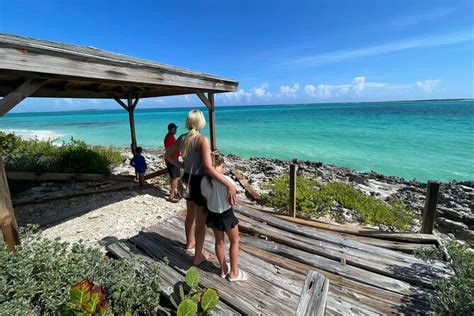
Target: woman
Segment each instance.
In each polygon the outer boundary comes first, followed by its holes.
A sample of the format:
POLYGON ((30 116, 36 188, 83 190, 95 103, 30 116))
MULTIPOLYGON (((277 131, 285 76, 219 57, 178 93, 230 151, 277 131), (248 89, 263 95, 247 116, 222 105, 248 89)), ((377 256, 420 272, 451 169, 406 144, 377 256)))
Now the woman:
POLYGON ((185 223, 186 241, 186 248, 190 249, 195 245, 195 252, 193 264, 198 265, 207 259, 207 255, 203 252, 206 230, 205 224, 207 212, 205 200, 201 193, 200 183, 205 174, 222 183, 228 190, 228 200, 231 205, 235 205, 236 190, 234 186, 221 174, 216 171, 212 164, 210 148, 208 138, 200 134, 201 129, 205 127, 205 119, 203 113, 198 110, 193 110, 188 113, 186 123, 187 133, 180 136, 174 144, 166 150, 166 159, 177 166, 184 168, 184 174, 181 180, 186 183, 190 180, 190 197, 186 199, 187 203, 187 211, 185 223), (180 163, 174 154, 180 150, 184 163, 180 163))

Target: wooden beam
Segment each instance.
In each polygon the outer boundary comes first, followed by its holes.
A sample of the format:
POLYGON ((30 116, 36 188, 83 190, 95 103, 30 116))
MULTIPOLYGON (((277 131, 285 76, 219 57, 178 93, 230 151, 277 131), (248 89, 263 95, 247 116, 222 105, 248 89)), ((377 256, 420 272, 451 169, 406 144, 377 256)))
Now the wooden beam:
POLYGON ((326 277, 319 273, 315 271, 308 271, 302 291, 300 299, 296 313, 297 316, 321 316, 325 315, 327 296, 328 291, 329 287, 329 282, 326 277))
POLYGON ((134 102, 133 103, 132 109, 135 110, 136 106, 137 106, 140 99, 143 93, 143 91, 141 91, 135 98, 134 102))
POLYGON ((231 169, 230 171, 236 178, 240 184, 244 187, 246 195, 247 195, 252 199, 258 203, 261 203, 261 197, 259 193, 252 187, 241 173, 236 169, 231 169))
POLYGON ((212 105, 209 100, 205 95, 203 92, 196 92, 196 94, 203 103, 208 109, 209 111, 212 107, 212 105))
POLYGON ((24 180, 47 181, 90 181, 106 180, 123 181, 133 181, 134 176, 115 175, 99 174, 92 174, 70 173, 51 173, 29 172, 7 172, 7 179, 16 180, 24 180))
POLYGON ((0 117, 3 116, 22 101, 26 98, 32 94, 48 81, 44 79, 31 78, 26 80, 23 84, 13 91, 11 92, 0 100, 0 117))
POLYGON ((13 252, 15 249, 15 245, 19 245, 20 241, 19 232, 15 216, 10 194, 2 157, 1 152, 0 153, 0 225, 2 232, 4 241, 7 243, 8 251, 13 252))
POLYGON ((146 65, 132 62, 113 60, 106 58, 93 58, 99 56, 92 56, 86 57, 78 56, 73 52, 61 51, 56 53, 48 49, 39 49, 23 47, 5 47, 0 38, 0 59, 2 63, 2 68, 22 72, 45 73, 43 74, 84 78, 89 78, 97 82, 104 80, 110 80, 116 82, 122 82, 127 85, 140 83, 160 85, 174 87, 183 87, 207 91, 226 92, 235 91, 238 86, 237 82, 219 78, 213 78, 209 76, 158 64, 152 64, 146 65))
POLYGON ((111 95, 116 102, 120 105, 128 112, 129 112, 129 108, 128 107, 117 95, 118 94, 112 93, 111 95))
POLYGON ((217 151, 216 138, 215 115, 215 104, 214 93, 209 92, 208 95, 208 99, 210 104, 210 108, 208 108, 209 116, 210 135, 210 139, 211 151, 217 151))
POLYGON ((166 168, 164 169, 162 169, 147 175, 145 175, 144 179, 146 180, 151 179, 165 174, 169 171, 166 168))

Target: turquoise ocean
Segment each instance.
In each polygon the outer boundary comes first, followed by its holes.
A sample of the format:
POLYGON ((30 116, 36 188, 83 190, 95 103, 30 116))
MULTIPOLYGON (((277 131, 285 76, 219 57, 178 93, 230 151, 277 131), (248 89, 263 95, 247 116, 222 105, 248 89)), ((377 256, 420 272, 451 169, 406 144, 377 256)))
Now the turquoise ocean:
MULTIPOLYGON (((319 161, 364 171, 372 170, 383 174, 421 180, 435 179, 443 181, 458 180, 474 180, 474 101, 418 101, 406 102, 270 105, 228 107, 216 107, 217 146, 222 152, 235 154, 244 157, 262 157, 319 161)), ((96 110, 63 112, 11 113, 0 119, 0 130, 27 136, 50 137, 59 143, 72 137, 83 140, 90 144, 126 147, 130 145, 130 133, 127 113, 122 108, 115 110, 96 110)), ((185 132, 184 123, 188 108, 140 109, 139 105, 135 113, 137 140, 142 147, 161 147, 167 124, 174 121, 179 127, 178 134, 185 132)), ((206 125, 205 134, 209 132, 206 125)))

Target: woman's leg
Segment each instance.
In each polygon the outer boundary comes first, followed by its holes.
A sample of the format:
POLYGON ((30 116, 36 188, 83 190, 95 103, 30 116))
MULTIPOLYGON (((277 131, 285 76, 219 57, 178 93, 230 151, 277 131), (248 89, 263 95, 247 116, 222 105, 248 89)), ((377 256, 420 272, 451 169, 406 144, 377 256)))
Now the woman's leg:
POLYGON ((194 229, 196 217, 196 206, 194 202, 190 201, 186 201, 187 209, 186 217, 185 222, 186 244, 186 249, 191 249, 195 244, 194 233, 194 229))
POLYGON ((225 270, 227 270, 227 266, 225 262, 225 255, 224 236, 224 232, 216 229, 213 229, 215 240, 215 250, 216 256, 220 265, 221 273, 221 275, 226 275, 228 271, 225 270))
POLYGON ((207 259, 206 253, 203 250, 205 240, 206 230, 206 226, 207 208, 204 206, 196 206, 196 214, 195 237, 195 255, 193 263, 194 265, 198 265, 207 259))
POLYGON ((237 277, 239 270, 238 265, 239 243, 240 242, 239 235, 238 225, 235 226, 235 227, 231 229, 226 232, 228 237, 230 241, 230 245, 229 252, 231 267, 230 277, 233 278, 237 277))

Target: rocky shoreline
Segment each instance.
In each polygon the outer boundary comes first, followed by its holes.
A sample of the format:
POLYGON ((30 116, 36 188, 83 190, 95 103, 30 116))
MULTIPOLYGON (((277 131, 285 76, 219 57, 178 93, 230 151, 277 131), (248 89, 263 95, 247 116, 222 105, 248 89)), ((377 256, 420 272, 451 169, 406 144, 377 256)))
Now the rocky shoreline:
MULTIPOLYGON (((51 237, 60 237, 69 241, 85 240, 87 244, 92 244, 108 236, 116 236, 123 238, 137 233, 145 227, 150 226, 185 209, 184 200, 177 204, 166 201, 168 178, 164 176, 152 180, 159 185, 137 192, 134 188, 111 193, 95 194, 86 199, 81 197, 18 207, 16 213, 20 224, 35 222, 35 218, 44 218, 66 209, 86 210, 83 215, 47 229, 45 233, 51 237)), ((417 213, 421 214, 425 203, 426 183, 415 181, 407 181, 402 178, 382 175, 374 172, 362 173, 346 168, 310 161, 298 161, 298 174, 313 175, 319 183, 334 181, 345 182, 367 194, 382 200, 394 197, 400 200, 417 213)), ((474 181, 445 183, 441 183, 437 209, 436 229, 447 237, 468 241, 474 240, 474 181)), ((233 155, 226 155, 226 162, 228 169, 235 168, 243 175, 257 192, 266 193, 264 187, 272 178, 289 172, 290 161, 257 157, 246 159, 233 155)), ((20 198, 36 196, 56 191, 73 191, 98 184, 86 182, 71 182, 67 183, 49 182, 32 188, 14 198, 20 198)), ((148 164, 147 174, 165 168, 162 148, 145 148, 144 155, 148 164)), ((345 222, 362 225, 358 211, 346 209, 335 204, 326 219, 334 221, 336 212, 345 222)), ((129 164, 129 159, 124 159, 124 162, 113 170, 113 174, 134 174, 134 170, 129 164)), ((116 148, 126 157, 131 158, 130 149, 116 148)), ((413 233, 419 231, 421 223, 415 219, 412 228, 413 233)), ((387 231, 396 229, 379 224, 378 228, 387 231)), ((238 192, 243 198, 245 189, 238 187, 238 192)))
MULTIPOLYGON (((398 198, 417 213, 421 215, 425 204, 426 183, 415 181, 408 181, 399 177, 387 176, 374 172, 363 173, 347 168, 311 161, 298 161, 298 175, 305 174, 316 176, 317 181, 323 183, 331 181, 339 181, 347 183, 367 194, 386 201, 389 197, 398 198)), ((474 181, 441 183, 437 209, 436 227, 440 232, 448 235, 453 238, 464 240, 474 240, 474 181)), ((245 159, 231 154, 226 156, 226 163, 228 167, 238 169, 249 182, 258 192, 265 193, 263 185, 269 182, 272 178, 288 172, 291 161, 256 157, 245 159)), ((163 160, 163 148, 158 148, 145 149, 144 155, 149 165, 149 171, 154 171, 165 167, 163 160)), ((358 217, 353 210, 348 210, 341 207, 340 211, 345 221, 358 223, 358 217)), ((120 174, 128 173, 129 167, 125 164, 115 169, 113 173, 120 174)), ((413 232, 419 231, 421 223, 414 223, 413 232)), ((120 149, 125 156, 129 155, 128 149, 120 149)), ((383 226, 379 229, 388 230, 393 230, 393 228, 383 226)))

